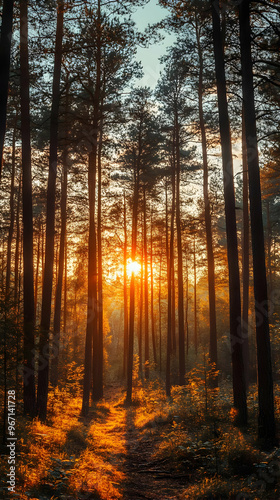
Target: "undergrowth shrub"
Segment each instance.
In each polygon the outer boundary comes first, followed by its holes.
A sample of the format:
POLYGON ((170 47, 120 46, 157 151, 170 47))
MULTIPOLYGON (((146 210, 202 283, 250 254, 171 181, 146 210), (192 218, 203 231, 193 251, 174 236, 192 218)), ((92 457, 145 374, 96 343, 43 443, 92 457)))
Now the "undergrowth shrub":
POLYGON ((252 445, 248 437, 243 435, 241 431, 234 427, 231 427, 230 430, 223 433, 220 448, 220 455, 222 459, 226 461, 227 466, 233 474, 244 475, 246 476, 254 471, 254 464, 261 462, 262 458, 262 453, 252 445))

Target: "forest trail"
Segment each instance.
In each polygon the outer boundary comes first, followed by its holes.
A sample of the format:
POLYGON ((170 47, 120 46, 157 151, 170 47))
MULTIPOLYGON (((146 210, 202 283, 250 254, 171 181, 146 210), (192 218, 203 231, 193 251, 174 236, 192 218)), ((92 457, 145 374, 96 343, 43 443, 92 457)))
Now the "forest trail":
MULTIPOLYGON (((105 451, 109 476, 113 476, 111 492, 104 493, 104 497, 101 490, 98 496, 91 496, 87 498, 135 500, 139 499, 160 500, 174 500, 180 498, 182 491, 186 489, 187 477, 181 474, 173 475, 167 460, 156 458, 154 454, 157 445, 160 440, 159 428, 152 419, 144 423, 141 406, 126 407, 121 401, 121 391, 117 386, 106 391, 106 402, 109 406, 109 410, 102 418, 94 412, 87 420, 89 448, 93 447, 95 453, 105 451)), ((99 408, 103 409, 101 404, 99 408)))

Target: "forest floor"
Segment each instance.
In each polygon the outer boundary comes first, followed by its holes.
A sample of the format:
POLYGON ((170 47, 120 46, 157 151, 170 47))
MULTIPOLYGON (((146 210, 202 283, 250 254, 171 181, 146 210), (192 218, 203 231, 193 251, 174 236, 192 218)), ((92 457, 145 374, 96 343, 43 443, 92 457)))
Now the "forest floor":
MULTIPOLYGON (((226 387, 212 401, 209 393, 205 402, 201 386, 195 387, 191 396, 180 388, 174 389, 172 399, 167 400, 161 387, 156 383, 146 388, 138 387, 135 393, 134 404, 128 408, 125 404, 125 393, 118 385, 107 386, 104 400, 92 406, 87 418, 80 417, 81 399, 72 397, 62 391, 51 392, 49 400, 49 420, 45 425, 36 420, 32 422, 21 419, 18 428, 19 438, 17 446, 17 491, 10 496, 2 486, 0 497, 24 500, 115 500, 119 499, 128 500, 218 499, 251 500, 264 498, 280 500, 280 452, 278 448, 268 452, 261 451, 256 443, 254 425, 245 433, 233 427, 226 387)), ((7 456, 1 455, 4 478, 7 465, 7 456)), ((250 396, 251 412, 255 410, 255 396, 250 396)))

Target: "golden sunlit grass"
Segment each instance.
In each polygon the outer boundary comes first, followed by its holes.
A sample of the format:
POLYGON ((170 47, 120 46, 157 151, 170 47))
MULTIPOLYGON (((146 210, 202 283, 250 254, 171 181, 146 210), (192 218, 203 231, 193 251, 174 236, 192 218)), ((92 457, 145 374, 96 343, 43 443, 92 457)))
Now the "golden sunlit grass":
POLYGON ((116 466, 111 464, 106 458, 102 458, 98 456, 98 450, 95 454, 92 449, 87 449, 81 456, 74 470, 69 482, 70 489, 76 493, 87 493, 97 491, 102 500, 113 500, 122 498, 122 495, 120 491, 121 483, 125 478, 124 474, 120 472, 116 466))
POLYGON ((94 420, 90 426, 87 437, 88 447, 81 455, 73 471, 69 484, 70 489, 77 493, 84 492, 97 491, 100 496, 103 500, 117 499, 122 498, 121 489, 121 484, 126 476, 119 470, 126 454, 125 440, 124 436, 125 418, 125 411, 120 409, 121 400, 117 400, 116 405, 110 405, 103 402, 96 404, 93 411, 94 420))
POLYGON ((43 424, 37 419, 30 423, 22 420, 21 426, 18 430, 23 437, 19 440, 18 445, 22 455, 18 462, 17 474, 19 483, 24 491, 40 486, 43 480, 47 480, 48 472, 53 466, 53 459, 63 460, 65 457, 65 446, 69 429, 78 425, 78 414, 77 410, 80 403, 77 398, 71 398, 63 391, 56 390, 56 392, 50 392, 50 403, 52 416, 51 425, 43 424), (61 401, 67 401, 67 406, 62 412, 61 401))
MULTIPOLYGON (((189 487, 184 493, 181 497, 182 500, 203 500, 207 499, 216 500, 235 500, 239 499, 242 500, 247 498, 250 499, 250 488, 246 485, 244 480, 239 480, 235 478, 229 480, 219 477, 213 478, 206 478, 200 482, 196 484, 189 487)), ((254 496, 254 500, 258 500, 264 497, 256 495, 258 496, 254 496)))
MULTIPOLYGON (((31 422, 22 420, 20 424, 18 450, 21 454, 18 458, 17 481, 21 500, 44 497, 45 488, 49 488, 48 497, 57 500, 66 495, 77 497, 90 493, 103 500, 117 500, 123 498, 124 487, 130 480, 130 470, 127 466, 135 455, 134 449, 140 448, 139 462, 142 468, 142 462, 163 464, 168 474, 178 474, 186 478, 185 491, 174 491, 182 500, 193 499, 234 499, 248 495, 257 500, 261 498, 276 498, 277 477, 274 473, 273 484, 265 484, 266 492, 261 492, 257 466, 264 463, 267 471, 270 463, 275 463, 276 459, 257 449, 254 431, 250 434, 243 433, 233 425, 234 415, 230 410, 229 385, 222 383, 219 391, 207 391, 207 413, 204 380, 196 375, 188 378, 186 387, 173 387, 171 398, 166 398, 162 382, 154 381, 142 383, 139 379, 135 380, 134 403, 130 408, 125 403, 125 393, 117 388, 112 390, 111 399, 94 404, 87 419, 80 419, 81 398, 72 396, 68 391, 51 391, 49 400, 51 417, 47 425, 35 420, 31 422)), ((254 387, 249 397, 249 415, 255 410, 254 387)), ((151 487, 153 479, 146 476, 146 488, 151 487)))

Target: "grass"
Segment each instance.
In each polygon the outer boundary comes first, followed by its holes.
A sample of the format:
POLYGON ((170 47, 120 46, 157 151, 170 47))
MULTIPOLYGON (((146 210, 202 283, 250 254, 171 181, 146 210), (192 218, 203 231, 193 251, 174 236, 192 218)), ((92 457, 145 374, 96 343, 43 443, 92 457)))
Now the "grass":
MULTIPOLYGON (((234 414, 231 410, 230 390, 228 385, 222 383, 220 390, 207 391, 207 411, 203 384, 190 379, 186 387, 173 387, 171 398, 166 399, 164 389, 159 382, 153 381, 144 386, 139 382, 134 394, 136 403, 128 409, 125 404, 125 394, 121 390, 115 391, 111 401, 102 401, 91 406, 89 418, 85 419, 80 418, 81 399, 63 391, 51 391, 49 401, 50 405, 49 420, 44 425, 35 419, 33 423, 23 418, 18 419, 17 474, 18 496, 21 500, 47 498, 54 500, 70 495, 74 498, 91 493, 93 498, 104 500, 116 500, 124 498, 124 485, 131 479, 127 463, 131 441, 136 448, 138 443, 148 443, 150 450, 149 460, 154 464, 160 464, 168 474, 181 474, 185 481, 175 494, 182 500, 189 499, 211 500, 226 499, 243 500, 276 499, 280 498, 280 453, 275 449, 270 454, 259 449, 257 445, 256 428, 256 399, 253 391, 248 398, 250 425, 246 433, 233 426, 234 414)), ((1 457, 2 464, 6 467, 6 457, 1 457)), ((280 400, 276 392, 276 401, 280 400)))

